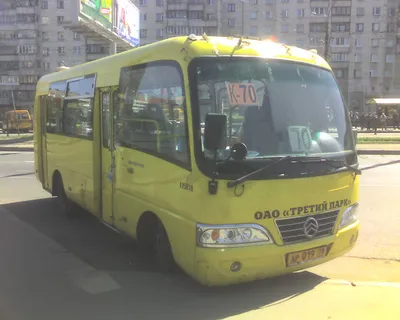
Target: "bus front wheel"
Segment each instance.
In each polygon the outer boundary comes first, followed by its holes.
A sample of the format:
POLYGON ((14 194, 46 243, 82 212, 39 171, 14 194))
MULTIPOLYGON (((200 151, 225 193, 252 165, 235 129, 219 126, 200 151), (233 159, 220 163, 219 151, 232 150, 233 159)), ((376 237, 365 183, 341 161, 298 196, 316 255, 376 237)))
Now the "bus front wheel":
POLYGON ((151 260, 153 260, 159 271, 169 273, 176 270, 176 266, 174 260, 170 243, 167 233, 160 219, 155 215, 151 213, 145 213, 140 220, 138 227, 137 238, 138 245, 140 253, 147 255, 150 255, 151 260))

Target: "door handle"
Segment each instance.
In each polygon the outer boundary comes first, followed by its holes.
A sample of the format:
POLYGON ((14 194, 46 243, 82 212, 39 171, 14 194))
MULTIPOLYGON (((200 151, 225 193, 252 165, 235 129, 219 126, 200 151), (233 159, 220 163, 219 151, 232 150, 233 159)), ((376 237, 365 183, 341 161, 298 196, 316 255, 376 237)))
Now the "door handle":
POLYGON ((129 167, 128 169, 127 167, 127 172, 131 174, 135 173, 134 172, 133 168, 129 167))

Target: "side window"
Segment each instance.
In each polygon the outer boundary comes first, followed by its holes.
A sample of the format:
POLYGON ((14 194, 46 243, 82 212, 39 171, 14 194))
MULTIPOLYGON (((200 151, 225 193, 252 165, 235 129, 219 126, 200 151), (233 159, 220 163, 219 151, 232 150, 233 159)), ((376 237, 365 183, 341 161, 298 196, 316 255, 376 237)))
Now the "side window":
POLYGON ((174 63, 162 62, 137 67, 126 68, 121 71, 119 99, 117 105, 118 109, 117 120, 117 143, 132 148, 153 154, 170 161, 189 165, 189 153, 187 132, 186 102, 181 72, 178 65, 174 63))
POLYGON ((110 127, 110 93, 108 92, 103 92, 101 97, 102 105, 102 134, 103 146, 106 147, 110 147, 110 134, 111 136, 110 127))
POLYGON ((57 82, 50 85, 49 91, 49 95, 47 101, 47 116, 46 129, 47 133, 63 133, 63 102, 65 97, 66 87, 66 82, 57 82))
POLYGON ((95 79, 95 75, 90 75, 74 80, 68 82, 64 108, 63 121, 63 130, 64 134, 80 138, 93 139, 93 109, 94 101, 95 79))
POLYGON ((75 100, 68 100, 65 105, 64 112, 64 121, 63 125, 65 134, 82 138, 92 139, 93 135, 93 99, 77 99, 75 100))

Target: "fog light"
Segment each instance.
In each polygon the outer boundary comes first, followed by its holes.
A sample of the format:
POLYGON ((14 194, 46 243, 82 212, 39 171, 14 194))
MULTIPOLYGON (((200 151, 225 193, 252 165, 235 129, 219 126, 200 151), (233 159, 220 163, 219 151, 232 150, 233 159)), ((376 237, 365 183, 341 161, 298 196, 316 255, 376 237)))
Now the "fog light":
POLYGON ((232 263, 230 269, 232 272, 236 272, 240 271, 242 266, 240 262, 235 261, 235 262, 232 263))

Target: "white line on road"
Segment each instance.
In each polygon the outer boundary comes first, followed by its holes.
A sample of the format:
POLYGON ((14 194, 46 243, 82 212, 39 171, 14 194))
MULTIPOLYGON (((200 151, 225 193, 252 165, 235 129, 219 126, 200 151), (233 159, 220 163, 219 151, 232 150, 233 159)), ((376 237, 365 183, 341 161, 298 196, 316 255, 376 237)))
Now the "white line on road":
POLYGON ((27 163, 34 163, 33 159, 32 161, 24 161, 27 163))

